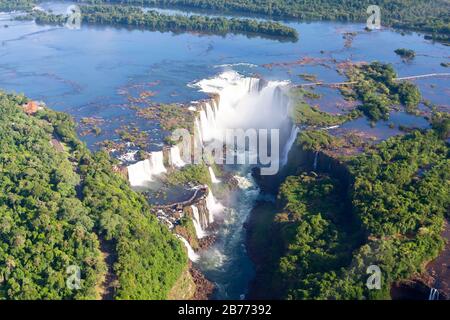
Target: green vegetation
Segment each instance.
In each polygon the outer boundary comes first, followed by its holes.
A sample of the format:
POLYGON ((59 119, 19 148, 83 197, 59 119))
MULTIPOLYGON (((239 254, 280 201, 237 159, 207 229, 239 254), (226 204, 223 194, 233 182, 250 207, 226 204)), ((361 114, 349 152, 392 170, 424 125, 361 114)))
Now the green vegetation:
POLYGON ((358 107, 370 120, 377 121, 381 119, 385 120, 389 120, 389 113, 395 105, 403 104, 410 112, 415 110, 420 102, 421 98, 420 92, 414 84, 405 82, 400 82, 395 80, 397 76, 392 65, 384 64, 376 62, 366 65, 354 66, 347 71, 347 75, 352 84, 347 86, 341 87, 342 94, 349 100, 359 100, 363 104, 358 107))
MULTIPOLYGON (((450 20, 449 16, 450 4, 445 0, 430 1, 426 0, 399 0, 395 1, 385 0, 352 0, 344 2, 337 0, 305 0, 301 1, 281 0, 274 1, 269 0, 148 0, 80 0, 76 2, 96 4, 122 4, 141 5, 161 7, 169 7, 204 10, 213 10, 222 13, 255 14, 278 18, 291 18, 303 20, 322 20, 364 22, 368 19, 367 9, 369 5, 377 5, 381 6, 382 22, 383 26, 426 32, 426 38, 444 42, 450 42, 450 20)), ((26 9, 39 2, 32 0, 0 0, 0 9, 26 9)))
POLYGON ((159 224, 155 216, 151 215, 147 202, 142 196, 132 192, 127 183, 120 176, 109 174, 112 170, 106 166, 109 162, 107 154, 101 153, 94 158, 92 164, 84 168, 86 172, 85 184, 83 190, 84 202, 97 217, 99 230, 106 240, 114 240, 118 257, 114 270, 119 280, 119 287, 116 294, 116 299, 166 299, 169 291, 182 272, 187 261, 185 252, 179 241, 171 235, 165 226, 159 224))
POLYGON ((280 189, 279 202, 284 204, 283 212, 278 214, 275 218, 275 222, 279 231, 283 253, 279 260, 278 272, 276 276, 283 284, 279 290, 283 291, 283 296, 288 299, 308 299, 315 298, 315 290, 311 290, 315 278, 320 282, 326 274, 332 275, 333 271, 350 264, 353 247, 357 242, 346 229, 347 220, 345 214, 345 199, 340 193, 339 182, 326 176, 302 175, 298 177, 289 177, 280 189))
POLYGON ((28 0, 0 0, 0 12, 3 11, 29 10, 30 9, 34 6, 35 2, 36 1, 28 0))
POLYGON ((432 127, 436 132, 440 138, 445 139, 449 139, 450 137, 450 116, 448 113, 442 112, 437 112, 433 115, 432 119, 431 124, 432 122, 432 127))
POLYGON ((151 106, 143 109, 138 109, 137 114, 140 117, 150 120, 157 120, 165 131, 172 132, 178 129, 184 129, 189 130, 192 134, 193 130, 193 126, 195 119, 195 113, 189 110, 184 106, 176 104, 163 104, 159 105, 151 106))
POLYGON ((319 130, 304 130, 299 133, 297 139, 296 144, 306 151, 317 151, 325 149, 331 148, 331 146, 335 144, 337 139, 330 135, 327 131, 319 130))
POLYGON ((182 8, 214 10, 223 13, 241 13, 258 14, 266 16, 282 18, 291 18, 305 20, 322 20, 366 22, 368 17, 367 8, 371 5, 377 5, 381 7, 382 22, 384 26, 427 32, 429 38, 441 41, 450 42, 450 20, 449 16, 450 4, 445 0, 430 1, 426 0, 352 0, 343 2, 339 0, 304 0, 300 1, 284 0, 193 0, 87 0, 91 3, 122 3, 163 7, 178 7, 182 8))
POLYGON ((91 154, 76 136, 74 123, 68 115, 45 109, 32 116, 25 115, 21 107, 27 101, 25 97, 0 93, 0 108, 2 115, 0 122, 0 240, 0 299, 98 299, 98 289, 102 284, 106 268, 100 250, 100 241, 112 240, 117 260, 113 267, 117 279, 115 299, 165 299, 171 288, 186 267, 187 258, 181 243, 150 214, 150 209, 144 198, 131 190, 126 181, 113 172, 110 157, 105 153, 91 154), (70 291, 66 284, 66 267, 73 265, 81 267, 81 290, 70 291), (64 144, 64 151, 59 150, 50 144, 52 137, 64 144))
POLYGON ((170 300, 190 300, 194 297, 196 290, 196 286, 193 280, 193 278, 188 267, 184 271, 179 279, 169 293, 168 298, 170 300))
POLYGON ((357 110, 354 110, 349 113, 342 115, 334 115, 320 110, 316 107, 313 107, 305 101, 305 98, 308 93, 309 92, 300 88, 296 88, 291 91, 291 96, 295 104, 292 109, 291 117, 296 124, 300 125, 304 125, 322 127, 338 125, 348 121, 359 117, 361 113, 357 110))
POLYGON ((416 54, 414 50, 402 48, 400 49, 396 49, 394 52, 405 60, 411 60, 415 58, 416 54))
POLYGON ((115 131, 120 137, 122 141, 131 143, 138 147, 142 149, 146 149, 148 146, 148 133, 142 131, 138 128, 130 126, 122 126, 122 127, 118 129, 115 131))
MULTIPOLYGON (((229 19, 221 17, 190 16, 174 15, 165 15, 152 10, 145 12, 140 8, 127 6, 95 5, 90 6, 81 6, 82 16, 82 21, 89 24, 112 25, 121 25, 160 31, 213 33, 223 35, 230 33, 240 34, 242 33, 250 35, 252 34, 294 41, 298 41, 298 35, 296 30, 286 26, 277 22, 253 20, 254 19, 229 19)), ((29 19, 34 18, 37 23, 42 24, 56 24, 60 25, 65 23, 67 18, 63 15, 55 15, 39 11, 35 11, 27 16, 19 19, 29 19)))
POLYGON ((400 82, 396 88, 401 104, 405 106, 407 111, 412 112, 416 109, 422 98, 422 96, 417 86, 409 82, 400 82))
POLYGON ((199 244, 192 218, 192 215, 186 215, 186 211, 184 217, 183 217, 179 220, 179 224, 176 226, 174 230, 175 234, 176 234, 180 235, 186 239, 187 239, 191 246, 194 250, 198 250, 199 248, 199 244))
POLYGON ((311 82, 313 82, 317 81, 317 76, 313 74, 311 74, 303 73, 298 76, 304 80, 311 82))
POLYGON ((166 182, 170 185, 186 185, 193 184, 200 185, 198 184, 207 185, 211 185, 211 181, 209 173, 208 168, 205 164, 200 164, 196 165, 188 165, 184 167, 179 170, 169 173, 166 178, 166 182))
POLYGON ((278 200, 278 213, 273 221, 272 228, 275 232, 269 252, 277 252, 267 264, 272 265, 273 274, 266 274, 268 286, 264 289, 272 297, 291 299, 381 299, 390 298, 390 286, 395 281, 405 279, 422 270, 424 263, 436 257, 445 244, 440 235, 450 206, 450 172, 449 147, 432 131, 424 133, 415 131, 405 136, 392 138, 349 160, 346 164, 350 169, 354 181, 350 186, 350 193, 346 194, 347 186, 341 186, 342 182, 325 175, 304 174, 288 177, 280 189, 278 200), (366 286, 366 268, 375 263, 382 271, 382 290, 368 290, 366 286))
POLYGON ((74 164, 66 153, 58 153, 50 143, 53 133, 64 133, 65 129, 61 127, 55 132, 49 123, 26 115, 19 107, 27 101, 25 97, 8 95, 0 92, 0 111, 2 115, 0 122, 0 265, 0 299, 96 299, 95 287, 106 270, 100 254, 98 237, 93 231, 95 221, 88 210, 77 196, 76 187, 80 184, 81 178, 75 171, 74 164), (82 274, 81 291, 72 291, 66 285, 66 268, 72 265, 80 267, 82 274))

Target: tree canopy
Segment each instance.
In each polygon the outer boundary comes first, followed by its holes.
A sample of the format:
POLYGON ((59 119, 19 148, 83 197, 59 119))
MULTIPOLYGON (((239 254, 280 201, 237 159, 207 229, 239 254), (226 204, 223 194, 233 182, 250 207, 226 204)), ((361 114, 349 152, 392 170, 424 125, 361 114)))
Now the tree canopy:
POLYGON ((21 106, 29 101, 23 96, 0 93, 0 187, 0 299, 96 299, 106 271, 106 265, 100 249, 100 242, 111 240, 117 260, 112 267, 117 279, 115 299, 164 299, 187 265, 187 256, 180 242, 150 214, 150 209, 144 197, 131 190, 127 182, 113 172, 110 157, 104 153, 92 154, 77 138, 74 129, 75 125, 68 115, 44 108, 33 115, 26 114, 21 106), (68 266, 78 266, 81 272, 81 290, 71 290, 66 283, 68 277, 67 270, 68 266), (54 144, 61 144, 63 148, 56 148, 54 144))
MULTIPOLYGON (((424 264, 437 256, 445 243, 440 234, 450 207, 450 162, 448 145, 433 131, 423 132, 415 131, 403 137, 394 137, 347 161, 344 165, 348 167, 353 177, 353 183, 348 188, 327 174, 304 173, 288 177, 281 187, 277 201, 278 209, 272 223, 273 241, 266 251, 272 253, 266 268, 265 290, 271 298, 298 299, 390 299, 390 286, 395 281, 405 279, 422 270, 424 264), (367 267, 377 265, 382 271, 382 290, 370 290, 366 287, 367 267)), ((299 140, 314 138, 311 136, 299 136, 299 140)), ((300 140, 299 146, 311 146, 310 141, 303 144, 300 140)))

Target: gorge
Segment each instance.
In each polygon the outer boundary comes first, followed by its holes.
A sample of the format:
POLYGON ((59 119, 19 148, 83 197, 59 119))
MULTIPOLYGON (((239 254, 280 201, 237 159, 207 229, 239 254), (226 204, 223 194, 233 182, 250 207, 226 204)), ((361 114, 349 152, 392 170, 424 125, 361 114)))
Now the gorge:
MULTIPOLYGON (((207 178, 210 182, 210 186, 195 185, 194 189, 205 188, 205 195, 175 204, 169 203, 170 210, 158 207, 158 214, 162 219, 171 221, 170 227, 177 231, 176 226, 181 224, 185 216, 191 220, 195 234, 188 236, 177 235, 187 248, 190 260, 196 264, 218 288, 215 298, 239 299, 247 294, 247 287, 253 273, 251 264, 245 250, 245 231, 243 227, 260 193, 251 176, 252 171, 259 162, 259 148, 249 144, 256 142, 250 139, 239 149, 235 149, 234 144, 230 147, 225 140, 225 131, 235 128, 246 130, 275 129, 282 131, 282 141, 273 146, 281 145, 280 150, 272 150, 270 154, 287 154, 295 139, 294 135, 299 131, 292 123, 289 116, 289 82, 267 81, 257 78, 245 77, 231 70, 212 78, 202 80, 192 85, 211 96, 211 99, 192 104, 197 115, 190 131, 200 133, 200 137, 193 137, 192 141, 201 141, 200 149, 207 148, 208 143, 217 143, 226 151, 219 163, 209 163, 214 156, 203 155, 203 161, 207 163, 207 178), (209 247, 199 250, 191 247, 212 233, 215 237, 215 242, 209 247), (233 189, 229 184, 229 179, 217 178, 213 166, 220 169, 222 176, 226 171, 237 184, 233 189), (225 161, 230 152, 238 162, 229 163, 225 161), (218 190, 220 202, 216 200, 212 190, 218 190), (249 271, 235 279, 241 269, 249 271), (252 160, 255 162, 240 162, 236 159, 252 160), (228 189, 229 195, 224 193, 224 188, 228 189), (214 230, 209 229, 214 225, 214 230)), ((159 178, 164 181, 164 174, 173 170, 182 170, 185 165, 195 165, 189 149, 181 143, 172 147, 168 146, 166 151, 155 151, 148 154, 149 158, 127 166, 129 183, 138 190, 143 191, 145 187, 152 189, 152 182, 159 178), (166 169, 163 163, 171 163, 171 169, 166 169)), ((279 165, 285 159, 275 159, 279 165)))

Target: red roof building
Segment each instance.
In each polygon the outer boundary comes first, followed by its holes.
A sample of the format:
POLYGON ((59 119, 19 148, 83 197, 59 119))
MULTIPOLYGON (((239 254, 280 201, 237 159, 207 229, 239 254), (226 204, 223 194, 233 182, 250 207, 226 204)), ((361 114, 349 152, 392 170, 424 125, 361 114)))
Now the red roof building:
POLYGON ((35 101, 31 101, 29 102, 23 106, 25 114, 32 115, 36 113, 39 109, 39 105, 35 101))

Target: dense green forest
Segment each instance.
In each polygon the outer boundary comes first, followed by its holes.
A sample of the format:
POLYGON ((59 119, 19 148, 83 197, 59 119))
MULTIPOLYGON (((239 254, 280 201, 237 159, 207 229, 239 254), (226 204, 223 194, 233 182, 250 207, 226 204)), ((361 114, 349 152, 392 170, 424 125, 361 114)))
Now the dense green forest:
POLYGON ((28 101, 25 97, 0 93, 0 183, 0 299, 92 299, 99 298, 106 267, 100 248, 102 242, 110 241, 117 260, 112 269, 118 280, 114 285, 116 299, 164 299, 186 266, 187 258, 181 243, 164 227, 159 224, 142 196, 132 191, 125 180, 113 172, 110 157, 104 153, 92 154, 76 137, 74 123, 68 115, 45 109, 38 111, 34 116, 26 115, 21 106, 28 101), (66 268, 71 265, 81 267, 81 290, 70 290, 66 285, 66 268))
POLYGON ((5 11, 24 10, 28 10, 32 8, 36 2, 31 0, 0 0, 0 11, 5 11))
MULTIPOLYGON (((436 257, 445 244, 440 235, 450 206, 450 150, 434 131, 423 133, 416 131, 404 136, 395 137, 370 148, 363 154, 353 157, 344 164, 350 170, 353 181, 350 186, 342 186, 343 182, 331 177, 326 173, 302 173, 287 178, 280 188, 277 202, 278 209, 272 220, 273 242, 265 251, 271 254, 264 267, 265 276, 259 283, 265 283, 266 288, 258 288, 269 294, 270 298, 300 299, 385 299, 390 297, 390 285, 395 281, 405 279, 422 270, 424 263, 436 257), (366 287, 367 269, 371 265, 378 265, 382 272, 382 290, 370 290, 366 287)), ((319 134, 320 143, 312 143, 312 135, 299 135, 298 143, 302 148, 319 150, 333 141, 319 134)))
POLYGON ((297 1, 287 0, 197 0, 87 0, 80 2, 99 3, 117 3, 165 7, 171 7, 176 6, 184 8, 214 10, 222 12, 259 14, 267 16, 283 18, 292 18, 304 20, 329 20, 365 22, 368 18, 367 9, 370 5, 379 5, 381 9, 381 21, 383 26, 391 26, 406 29, 424 31, 432 34, 434 38, 449 42, 450 32, 450 3, 445 0, 437 0, 433 1, 423 0, 353 0, 349 1, 331 0, 301 0, 297 1))
MULTIPOLYGON (((229 19, 221 17, 188 16, 176 15, 165 15, 152 10, 145 12, 140 8, 127 6, 94 5, 90 6, 81 6, 82 16, 82 21, 89 24, 112 25, 121 25, 133 27, 144 28, 151 30, 182 32, 188 31, 195 32, 220 34, 235 33, 239 34, 258 35, 294 41, 298 40, 298 34, 296 30, 277 22, 265 21, 260 21, 252 19, 229 19)), ((25 18, 35 18, 37 23, 64 24, 67 18, 63 15, 56 15, 47 13, 40 11, 35 11, 25 18)))

